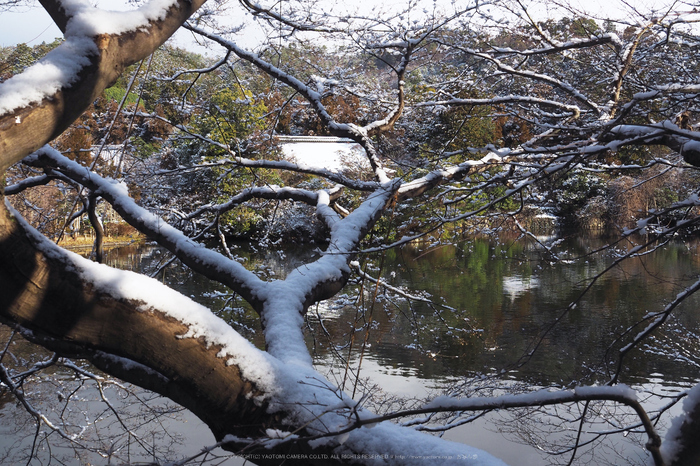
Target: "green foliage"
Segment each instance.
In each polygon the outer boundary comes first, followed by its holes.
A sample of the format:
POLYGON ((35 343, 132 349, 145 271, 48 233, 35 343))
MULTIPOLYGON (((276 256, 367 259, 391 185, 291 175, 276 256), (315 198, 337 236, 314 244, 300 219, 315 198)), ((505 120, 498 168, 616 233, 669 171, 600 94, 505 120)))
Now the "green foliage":
POLYGON ((654 201, 656 205, 655 209, 665 208, 669 207, 674 203, 681 201, 680 193, 670 187, 666 186, 661 186, 653 190, 653 195, 654 201))
POLYGON ((23 43, 17 45, 7 60, 12 74, 18 74, 35 62, 37 58, 34 54, 32 48, 23 43))
MULTIPOLYGON (((104 90, 104 94, 105 98, 115 102, 120 103, 124 97, 126 93, 126 89, 121 87, 113 86, 104 90)), ((125 105, 135 105, 138 100, 138 96, 135 92, 130 92, 126 100, 125 105)))
POLYGON ((446 148, 449 151, 468 148, 469 147, 480 147, 495 142, 496 128, 494 121, 489 116, 491 108, 482 106, 473 108, 463 107, 457 107, 440 114, 441 128, 447 136, 453 136, 446 148))
POLYGON ((17 44, 16 46, 5 49, 0 54, 0 80, 6 79, 16 74, 20 73, 40 59, 50 51, 59 45, 63 39, 56 38, 48 44, 44 42, 35 46, 31 47, 24 43, 17 44))
MULTIPOLYGON (((175 124, 186 122, 189 112, 184 109, 188 104, 198 105, 210 95, 214 93, 216 84, 219 80, 216 74, 199 75, 186 72, 175 79, 149 79, 143 85, 143 92, 142 97, 146 110, 150 112, 160 109, 159 113, 167 118, 175 124)), ((210 59, 182 49, 165 46, 158 50, 154 56, 151 66, 151 75, 166 77, 175 76, 177 72, 182 70, 207 68, 212 64, 210 59)))
POLYGON ((133 137, 130 141, 131 146, 135 149, 135 155, 140 158, 143 159, 156 155, 160 149, 159 145, 155 144, 152 142, 146 142, 142 137, 136 136, 138 137, 133 137))
POLYGON ((559 39, 568 40, 574 38, 585 38, 602 33, 601 29, 593 19, 580 17, 575 18, 564 17, 557 21, 551 19, 539 24, 539 25, 553 36, 559 39))
MULTIPOLYGON (((432 150, 444 150, 448 152, 462 150, 473 147, 482 147, 496 142, 498 131, 495 121, 491 116, 491 106, 457 106, 440 113, 435 125, 431 128, 427 146, 432 150)), ((474 95, 459 95, 460 98, 477 97, 474 95)), ((422 89, 424 93, 428 89, 422 89)))
POLYGON ((576 213, 586 204, 587 200, 600 195, 604 195, 606 191, 606 184, 603 179, 596 175, 588 172, 576 171, 570 171, 567 175, 556 181, 552 191, 557 208, 561 216, 570 221, 576 220, 576 213))
MULTIPOLYGON (((249 140, 265 126, 265 116, 267 109, 264 102, 256 100, 251 92, 235 86, 220 90, 210 97, 205 112, 193 118, 191 126, 192 131, 225 146, 223 147, 196 139, 188 142, 179 152, 191 162, 213 162, 236 156, 254 157, 248 151, 249 140)), ((232 168, 225 166, 212 170, 212 175, 201 180, 209 184, 204 190, 210 192, 215 202, 225 202, 245 188, 257 183, 279 184, 281 181, 276 173, 264 170, 252 171, 246 168, 232 168)), ((251 207, 240 207, 221 216, 220 222, 230 236, 249 236, 255 233, 266 212, 265 203, 260 203, 251 207)))
MULTIPOLYGON (((239 142, 251 136, 255 131, 264 129, 264 116, 267 111, 264 102, 255 100, 251 92, 242 90, 238 87, 222 89, 209 99, 207 112, 194 120, 193 125, 197 132, 217 142, 228 145, 233 152, 240 153, 239 142)), ((227 155, 226 150, 215 146, 209 146, 204 155, 208 157, 223 155, 227 155)))

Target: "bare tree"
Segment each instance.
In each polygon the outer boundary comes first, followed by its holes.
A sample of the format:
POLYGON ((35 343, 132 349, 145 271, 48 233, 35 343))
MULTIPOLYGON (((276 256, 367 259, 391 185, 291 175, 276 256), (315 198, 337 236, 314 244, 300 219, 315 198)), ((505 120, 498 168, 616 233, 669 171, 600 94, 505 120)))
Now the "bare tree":
MULTIPOLYGON (((666 322, 681 301, 700 286, 699 281, 645 321, 643 330, 629 329, 607 373, 607 384, 547 389, 501 396, 441 397, 411 408, 376 415, 314 369, 304 333, 304 317, 311 306, 340 292, 354 273, 379 286, 383 283, 355 263, 376 223, 391 218, 401 206, 438 201, 449 209, 433 213, 398 237, 371 245, 374 250, 398 246, 452 224, 468 220, 501 218, 528 236, 533 236, 520 222, 525 210, 557 177, 579 170, 613 173, 659 166, 675 171, 698 165, 698 131, 673 122, 679 112, 695 112, 697 39, 691 27, 698 13, 674 7, 653 18, 640 15, 622 38, 587 18, 565 23, 537 22, 522 2, 473 2, 447 12, 422 13, 418 3, 382 16, 318 10, 305 2, 268 6, 242 1, 244 9, 274 28, 275 39, 260 54, 247 51, 212 25, 218 10, 204 10, 196 22, 185 23, 204 1, 152 1, 132 12, 106 14, 78 1, 41 1, 65 36, 65 41, 38 64, 0 84, 0 169, 5 173, 18 162, 39 172, 4 188, 9 195, 58 179, 87 194, 87 211, 98 197, 112 206, 125 221, 155 241, 193 271, 221 283, 249 303, 261 319, 266 349, 262 352, 207 309, 152 279, 90 262, 55 246, 4 203, 0 208, 0 318, 25 337, 62 357, 85 358, 107 373, 163 395, 194 412, 211 429, 220 445, 259 464, 419 462, 432 455, 450 459, 456 464, 499 464, 492 456, 465 445, 451 443, 412 428, 422 419, 397 426, 391 419, 556 405, 583 406, 582 425, 589 407, 600 401, 627 407, 635 418, 617 432, 643 431, 648 440, 646 447, 655 464, 683 464, 687 457, 697 458, 692 440, 697 424, 695 388, 682 425, 668 437, 665 453, 653 419, 630 387, 619 384, 626 356, 666 322), (208 199, 168 222, 131 198, 127 185, 70 159, 50 146, 127 67, 147 57, 182 25, 190 31, 223 49, 223 58, 207 68, 186 71, 197 76, 228 67, 237 76, 230 57, 236 56, 279 92, 278 122, 299 95, 327 133, 357 142, 367 155, 370 176, 356 176, 269 157, 241 136, 222 140, 173 120, 175 134, 217 149, 216 156, 159 172, 159 176, 205 171, 302 174, 322 180, 320 188, 266 184, 263 176, 223 200, 208 199), (251 200, 289 201, 309 206, 327 229, 327 248, 282 279, 263 280, 228 252, 219 222, 222 215, 251 200), (305 55, 297 64, 284 62, 279 38, 304 40, 313 35, 350 47, 385 71, 368 84, 357 78, 359 70, 326 68, 305 55), (467 107, 453 133, 443 132, 421 159, 406 150, 425 131, 414 122, 467 107), (620 163, 611 156, 625 146, 666 145, 671 155, 638 163, 620 163), (495 141, 478 142, 472 133, 461 146, 459 132, 477 118, 498 123, 495 141), (328 104, 340 95, 361 102, 349 117, 328 104), (222 240, 218 252, 194 241, 208 233, 222 240), (186 224, 195 224, 191 237, 184 233, 186 224), (504 17, 518 26, 503 29, 504 17), (665 65, 672 56, 678 72, 665 65)), ((625 240, 674 212, 685 212, 680 220, 621 255, 617 263, 654 248, 677 232, 694 227, 698 197, 692 187, 683 200, 653 212, 620 234, 625 240)), ((1 371, 2 383, 20 400, 24 399, 15 379, 1 371)), ((581 301, 577 299, 543 330, 540 339, 581 301)), ((168 120, 160 114, 136 113, 139 118, 168 120)), ((546 245, 547 252, 557 261, 557 250, 546 245)), ((538 349, 535 343, 521 365, 538 349)))

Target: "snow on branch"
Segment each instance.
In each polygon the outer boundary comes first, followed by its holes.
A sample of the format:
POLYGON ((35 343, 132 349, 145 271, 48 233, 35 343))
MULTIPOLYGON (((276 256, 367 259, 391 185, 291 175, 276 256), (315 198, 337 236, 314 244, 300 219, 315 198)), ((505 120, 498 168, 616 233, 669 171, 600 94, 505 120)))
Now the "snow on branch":
POLYGON ((659 123, 648 125, 619 125, 614 127, 602 136, 602 140, 621 146, 632 144, 653 144, 664 145, 679 153, 688 164, 695 166, 700 166, 700 132, 682 129, 667 120, 659 123))
POLYGON ((146 28, 156 21, 163 21, 167 16, 172 8, 177 6, 177 0, 150 0, 140 7, 131 11, 120 11, 106 10, 94 7, 89 2, 82 0, 57 0, 68 19, 66 30, 66 35, 74 35, 95 36, 101 34, 119 35, 128 32, 146 28))
POLYGON ((15 184, 8 186, 4 188, 4 195, 14 195, 19 193, 27 189, 34 187, 43 185, 47 185, 53 178, 47 175, 41 175, 37 176, 26 178, 15 184))
POLYGON ((633 409, 640 420, 648 437, 647 447, 657 465, 664 465, 660 451, 661 439, 656 430, 653 423, 637 398, 637 391, 623 384, 614 386, 580 386, 570 390, 549 390, 545 389, 523 394, 505 395, 494 397, 484 397, 456 398, 448 396, 438 397, 416 409, 402 411, 375 418, 367 418, 358 422, 362 425, 371 424, 389 419, 441 412, 470 411, 480 411, 544 406, 568 403, 578 403, 592 401, 611 401, 625 405, 633 409))
POLYGON ((612 44, 619 48, 622 44, 618 36, 613 33, 607 33, 602 35, 591 38, 570 40, 566 42, 555 42, 552 46, 535 49, 531 49, 519 50, 508 47, 493 47, 494 52, 497 54, 509 55, 513 54, 517 55, 526 56, 543 55, 562 52, 563 51, 590 47, 607 44, 612 44))
POLYGON ((469 99, 455 98, 437 101, 429 101, 418 103, 413 106, 418 107, 447 106, 478 105, 496 105, 508 103, 524 103, 536 105, 549 106, 560 108, 570 113, 574 118, 578 118, 581 112, 579 106, 570 105, 555 101, 527 96, 510 95, 508 96, 499 96, 491 98, 475 99, 469 99))
POLYGON ((421 296, 411 294, 391 285, 387 282, 379 278, 375 278, 361 269, 360 262, 354 261, 350 263, 351 268, 363 279, 365 279, 405 298, 414 301, 423 302, 430 305, 434 305, 433 301, 421 296))
POLYGON ((360 206, 342 220, 328 205, 330 200, 328 194, 323 191, 319 192, 318 213, 330 227, 331 233, 329 245, 320 258, 313 262, 301 266, 290 272, 284 280, 269 282, 270 288, 262 315, 265 339, 270 353, 284 361, 311 365, 311 360, 303 336, 303 315, 310 305, 333 296, 345 285, 350 274, 350 263, 358 249, 359 243, 373 226, 394 194, 395 186, 391 184, 369 195, 360 206))
MULTIPOLYGON (((200 207, 184 217, 188 220, 198 217, 206 212, 211 212, 219 215, 232 209, 247 201, 254 199, 281 200, 292 200, 316 206, 318 201, 318 194, 307 190, 297 188, 273 186, 246 188, 226 202, 217 205, 209 204, 200 207)), ((340 196, 343 190, 334 190, 334 199, 340 196)))
POLYGON ((398 190, 398 200, 401 200, 415 197, 438 185, 451 180, 460 180, 470 174, 480 172, 498 165, 504 165, 511 161, 511 157, 501 157, 492 152, 479 160, 473 160, 467 161, 455 166, 435 170, 420 178, 402 184, 398 190))
POLYGON ((37 63, 21 73, 0 84, 0 116, 18 109, 38 102, 52 95, 62 88, 70 86, 77 82, 79 73, 93 62, 91 57, 98 55, 98 50, 103 44, 95 42, 94 37, 100 35, 120 35, 130 31, 140 30, 152 26, 152 22, 164 20, 171 8, 177 7, 178 0, 152 0, 134 11, 111 11, 101 10, 91 6, 88 2, 81 0, 64 0, 56 2, 56 6, 68 17, 65 34, 66 40, 37 63))
POLYGON ((0 171, 4 171, 11 165, 58 136, 110 85, 114 82, 126 67, 149 55, 175 32, 180 26, 205 0, 152 0, 136 11, 104 14, 89 6, 88 2, 79 0, 52 1, 44 0, 42 4, 65 34, 65 41, 36 64, 0 84, 0 139, 3 143, 3 151, 0 155, 0 171))
MULTIPOLYGON (((206 68, 190 69, 179 70, 169 77, 155 77, 154 79, 157 81, 175 81, 183 75, 188 74, 195 74, 200 75, 212 72, 216 70, 228 62, 229 57, 231 52, 227 50, 227 53, 222 58, 212 65, 206 68)), ((140 116, 145 116, 144 114, 140 114, 136 114, 140 116)))
POLYGON ((242 49, 234 42, 190 24, 185 24, 184 27, 213 41, 232 51, 241 58, 249 62, 265 73, 289 86, 301 95, 311 104, 319 118, 330 133, 336 136, 349 138, 361 145, 365 150, 373 170, 379 182, 386 183, 389 179, 377 155, 374 145, 369 138, 369 130, 375 131, 392 124, 398 119, 403 108, 402 101, 402 87, 399 83, 399 105, 386 118, 366 127, 361 127, 351 123, 339 123, 330 114, 322 102, 322 94, 272 64, 265 61, 258 55, 242 49))
MULTIPOLYGON (((70 86, 78 81, 78 74, 87 66, 91 64, 90 56, 97 54, 98 48, 91 39, 81 36, 76 37, 70 37, 58 47, 53 50, 36 64, 0 84, 0 116, 11 113, 18 109, 37 103, 52 95, 64 87, 70 86)), ((20 125, 23 121, 22 116, 18 116, 14 122, 20 125)))
MULTIPOLYGON (((448 459, 442 464, 493 466, 504 466, 503 462, 482 451, 469 446, 447 441, 387 422, 364 426, 357 422, 374 416, 345 394, 338 390, 314 369, 291 359, 280 360, 257 348, 237 333, 224 321, 199 304, 157 281, 136 273, 116 269, 90 261, 53 244, 18 217, 18 221, 41 253, 52 262, 64 263, 72 275, 76 273, 93 292, 107 295, 122 304, 109 312, 143 315, 162 314, 184 325, 186 333, 177 338, 170 338, 168 345, 201 341, 204 347, 215 349, 216 357, 237 368, 246 384, 251 383, 255 387, 254 398, 249 402, 266 410, 265 415, 276 420, 267 433, 252 439, 251 446, 272 436, 280 441, 303 442, 311 452, 318 451, 352 455, 364 464, 373 464, 373 458, 401 457, 401 464, 421 464, 428 455, 448 459), (284 433, 290 430, 297 432, 292 437, 284 433)), ((369 200, 346 226, 351 229, 355 226, 365 225, 380 203, 386 202, 387 195, 381 195, 369 200)), ((116 360, 101 353, 101 358, 116 366, 130 366, 130 360, 116 360)), ((352 242, 361 231, 336 234, 339 243, 346 239, 352 242)), ((275 303, 284 305, 284 296, 280 296, 275 303)), ((93 317, 102 320, 104 312, 93 317)), ((105 299, 96 299, 98 305, 105 299)), ((215 417, 220 413, 209 413, 215 417)))
POLYGON ((285 360, 308 361, 308 354, 301 331, 303 324, 302 316, 310 304, 331 296, 343 286, 349 274, 349 262, 360 241, 372 226, 393 194, 393 186, 372 194, 354 211, 344 219, 340 219, 328 205, 330 197, 324 190, 317 194, 319 215, 324 218, 331 228, 330 246, 324 255, 315 262, 302 266, 289 274, 284 281, 264 282, 237 262, 195 243, 181 232, 137 204, 129 197, 125 186, 112 180, 105 179, 63 156, 53 149, 46 147, 24 160, 27 164, 52 168, 77 181, 112 204, 116 211, 133 226, 165 247, 192 269, 231 288, 243 296, 261 315, 270 352, 285 360))
MULTIPOLYGON (((165 175, 228 166, 236 166, 250 168, 262 168, 276 170, 284 170, 299 173, 314 175, 359 191, 373 191, 381 186, 376 182, 357 180, 331 170, 301 163, 282 160, 250 159, 236 155, 229 146, 194 132, 182 125, 172 125, 177 129, 186 133, 192 137, 225 150, 231 154, 231 158, 220 158, 215 161, 201 162, 194 166, 182 167, 169 170, 159 170, 156 175, 165 175)), ((156 114, 138 112, 134 115, 146 118, 154 118, 170 124, 170 121, 156 114)))
POLYGON ((253 13, 254 16, 262 15, 266 16, 275 21, 277 25, 283 24, 289 27, 294 31, 303 31, 308 32, 310 31, 326 33, 340 32, 344 32, 344 30, 339 28, 335 28, 311 22, 307 22, 303 23, 292 19, 274 11, 274 7, 270 8, 264 7, 257 3, 247 0, 240 0, 242 5, 253 13))
POLYGON ((124 185, 113 180, 105 179, 77 163, 65 157, 57 151, 47 146, 26 159, 25 163, 54 169, 82 184, 109 202, 122 217, 141 232, 156 240, 194 270, 235 290, 253 305, 264 298, 263 282, 240 264, 225 257, 220 254, 194 242, 178 230, 134 202, 124 185))
POLYGON ((267 74, 279 80, 298 92, 312 104, 319 116, 332 133, 341 137, 349 137, 350 129, 347 125, 340 125, 334 121, 321 102, 321 94, 294 77, 273 65, 265 61, 258 55, 241 48, 234 42, 200 28, 191 24, 187 23, 182 26, 219 44, 225 48, 232 51, 241 58, 249 62, 267 74))
POLYGON ((504 63, 494 56, 490 54, 476 50, 463 47, 439 41, 443 45, 453 47, 469 55, 489 61, 495 65, 497 69, 507 74, 518 76, 532 80, 544 82, 563 91, 577 100, 583 103, 584 105, 597 113, 601 111, 600 107, 594 102, 569 83, 552 77, 547 75, 530 71, 517 69, 504 63))

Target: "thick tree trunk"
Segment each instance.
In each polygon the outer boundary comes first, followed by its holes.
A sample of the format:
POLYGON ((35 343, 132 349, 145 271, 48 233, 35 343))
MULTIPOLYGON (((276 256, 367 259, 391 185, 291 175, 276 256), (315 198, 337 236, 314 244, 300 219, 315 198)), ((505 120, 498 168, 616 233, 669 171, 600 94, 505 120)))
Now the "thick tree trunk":
POLYGON ((6 322, 16 324, 31 331, 35 339, 50 349, 66 355, 94 356, 100 366, 110 365, 108 371, 137 384, 167 396, 191 410, 210 426, 217 437, 232 433, 243 435, 259 434, 258 430, 275 421, 266 414, 264 405, 259 406, 251 400, 261 394, 251 383, 243 380, 237 367, 217 356, 218 348, 209 346, 201 339, 177 338, 188 331, 186 326, 156 309, 144 310, 139 309, 141 303, 118 300, 88 285, 56 254, 46 254, 35 248, 20 224, 1 204, 0 209, 0 295, 0 316, 6 322), (118 357, 138 364, 119 368, 118 357))
MULTIPOLYGON (((82 276, 62 249, 39 237, 10 213, 1 194, 5 172, 9 167, 59 135, 114 81, 126 67, 150 54, 172 34, 205 0, 177 0, 165 16, 151 22, 149 26, 121 34, 78 38, 93 41, 95 46, 88 56, 77 54, 75 60, 90 60, 75 76, 52 94, 24 107, 0 113, 0 321, 19 329, 31 340, 64 356, 86 358, 108 373, 165 396, 191 410, 210 428, 218 440, 230 434, 239 438, 224 445, 229 450, 253 453, 263 447, 251 445, 246 439, 266 438, 266 429, 295 429, 303 435, 304 427, 286 425, 287 411, 279 407, 270 415, 266 401, 270 394, 242 375, 241 368, 220 352, 221 348, 202 338, 183 337, 191 328, 170 315, 166 309, 144 308, 143 302, 113 296, 82 276)), ((50 0, 42 0, 42 4, 62 30, 66 31, 70 20, 60 3, 50 0)), ((264 452, 290 454, 310 452, 310 448, 305 442, 290 442, 264 452)), ((257 464, 294 464, 287 459, 261 458, 257 464)), ((315 456, 324 451, 322 447, 314 450, 315 456)), ((309 464, 306 458, 298 464, 309 464)))
POLYGON ((685 417, 674 422, 681 422, 677 429, 671 428, 671 431, 675 432, 674 438, 666 437, 665 442, 671 442, 675 449, 676 458, 668 464, 672 466, 699 466, 700 464, 700 436, 700 400, 698 397, 698 387, 696 386, 690 393, 683 403, 685 417))
MULTIPOLYGON (((63 356, 85 358, 107 373, 167 397, 192 411, 208 426, 219 441, 229 434, 244 439, 265 438, 267 428, 287 430, 296 428, 286 424, 287 413, 280 411, 270 414, 266 403, 259 401, 268 395, 242 376, 240 368, 219 353, 221 348, 200 338, 183 337, 189 330, 187 326, 158 309, 143 309, 143 303, 115 298, 86 282, 64 258, 66 253, 44 241, 38 248, 32 235, 7 209, 2 198, 0 208, 0 320, 12 326, 21 328, 29 339, 63 356)), ((307 458, 331 454, 331 450, 323 447, 313 450, 304 442, 288 442, 272 450, 235 441, 222 447, 235 452, 245 449, 246 454, 260 453, 255 464, 314 464, 307 458), (296 455, 299 461, 290 461, 296 455)), ((325 459, 316 464, 332 464, 325 459)))
MULTIPOLYGON (((93 55, 89 56, 89 65, 84 66, 78 74, 76 82, 67 85, 41 101, 5 114, 0 113, 0 172, 5 172, 10 166, 57 137, 81 115, 90 104, 102 94, 103 90, 113 84, 127 66, 148 56, 170 37, 206 0, 178 0, 163 18, 153 22, 147 27, 117 35, 102 34, 92 38, 95 48, 93 55)), ((57 25, 64 31, 69 20, 58 3, 50 0, 42 0, 42 4, 52 16, 57 25)))

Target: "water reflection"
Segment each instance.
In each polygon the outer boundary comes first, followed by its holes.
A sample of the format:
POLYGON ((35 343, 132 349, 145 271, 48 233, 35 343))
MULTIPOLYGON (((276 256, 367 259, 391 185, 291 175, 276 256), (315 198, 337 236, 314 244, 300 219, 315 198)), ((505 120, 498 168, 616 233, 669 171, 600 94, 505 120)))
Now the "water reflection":
MULTIPOLYGON (((550 253, 535 242, 496 242, 482 238, 431 248, 410 246, 385 252, 383 257, 364 257, 366 271, 411 294, 429 298, 434 304, 412 301, 381 289, 374 297, 374 287, 366 286, 361 293, 361 283, 348 287, 343 295, 309 310, 309 326, 318 332, 308 337, 320 363, 337 351, 352 358, 359 345, 349 348, 348 338, 371 319, 371 326, 363 353, 389 369, 427 379, 446 378, 505 369, 513 376, 542 386, 592 378, 592 370, 613 359, 615 352, 609 352, 615 338, 650 312, 659 310, 700 273, 696 243, 675 242, 654 253, 625 261, 591 284, 591 280, 610 266, 616 257, 610 251, 588 256, 588 252, 602 247, 603 239, 574 236, 557 245, 557 256, 568 260, 554 262, 550 253), (513 364, 537 347, 528 364, 517 368, 513 364), (564 313, 569 303, 578 300, 576 308, 564 313), (321 322, 331 337, 321 331, 321 322)), ((112 266, 156 274, 162 281, 214 310, 262 347, 258 315, 226 288, 189 272, 177 263, 161 268, 171 258, 168 252, 150 245, 134 245, 109 251, 106 260, 112 266)), ((259 252, 246 245, 238 245, 235 252, 247 266, 266 278, 282 278, 294 268, 318 255, 315 249, 259 252)), ((627 376, 638 378, 653 373, 662 373, 668 381, 699 377, 686 363, 650 354, 629 359, 627 376)), ((699 297, 693 296, 677 311, 678 319, 689 331, 696 331, 700 315, 699 297)))
MULTIPOLYGON (((605 244, 602 239, 573 236, 562 240, 554 251, 560 260, 555 261, 552 253, 536 242, 509 241, 497 242, 482 238, 436 247, 414 245, 360 258, 367 272, 410 294, 433 302, 416 301, 360 281, 345 288, 344 294, 308 310, 308 344, 313 349, 317 367, 345 389, 361 394, 371 389, 361 380, 366 376, 382 387, 387 400, 393 395, 421 398, 432 392, 458 387, 465 377, 477 377, 481 374, 500 374, 501 384, 524 382, 536 386, 567 385, 578 382, 607 381, 606 363, 615 363, 616 350, 640 329, 622 335, 648 313, 657 311, 700 274, 697 242, 675 242, 651 254, 626 261, 600 276, 627 246, 619 245, 620 250, 589 254, 605 244), (577 306, 565 313, 568 304, 576 300, 577 306)), ((675 322, 627 359, 622 381, 661 394, 676 393, 700 380, 699 364, 692 356, 678 357, 688 345, 688 337, 699 333, 700 296, 692 296, 677 310, 675 322)), ((189 272, 175 263, 165 266, 172 257, 158 246, 138 245, 107 252, 108 264, 150 274, 214 310, 259 347, 264 347, 258 316, 226 288, 189 272)), ((512 444, 504 448, 501 435, 487 430, 499 427, 492 415, 487 419, 449 432, 448 437, 483 447, 514 464, 541 464, 542 458, 537 451, 512 444)), ((249 268, 265 278, 282 278, 295 268, 319 254, 315 248, 260 252, 247 245, 237 245, 234 252, 249 268)), ((622 455, 632 463, 643 456, 635 440, 610 452, 614 456, 622 455)), ((513 418, 507 418, 500 428, 512 430, 513 418)))

